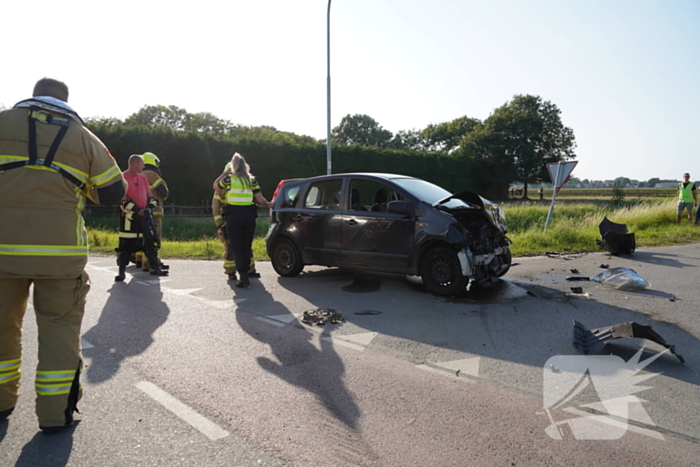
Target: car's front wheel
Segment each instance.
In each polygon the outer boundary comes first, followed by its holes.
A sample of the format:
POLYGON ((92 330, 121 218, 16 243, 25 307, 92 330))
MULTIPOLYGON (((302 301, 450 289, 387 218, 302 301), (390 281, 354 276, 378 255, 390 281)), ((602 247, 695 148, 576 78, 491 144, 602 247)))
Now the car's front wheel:
POLYGON ((285 277, 292 277, 298 275, 303 269, 304 265, 302 261, 300 253, 297 247, 290 240, 282 239, 275 244, 272 250, 271 260, 273 267, 278 274, 285 277))
POLYGON ((461 266, 455 250, 449 247, 438 247, 431 250, 425 255, 421 264, 421 276, 424 284, 428 290, 437 295, 448 296, 456 295, 464 290, 469 279, 461 274, 461 266))

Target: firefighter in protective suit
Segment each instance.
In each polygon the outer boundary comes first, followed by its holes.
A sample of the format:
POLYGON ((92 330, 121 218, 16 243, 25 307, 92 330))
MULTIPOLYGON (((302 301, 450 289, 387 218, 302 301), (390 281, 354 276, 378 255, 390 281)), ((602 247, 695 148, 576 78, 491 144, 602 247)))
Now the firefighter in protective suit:
MULTIPOLYGON (((154 204, 151 212, 156 229, 158 237, 162 242, 162 228, 164 212, 163 205, 169 194, 169 190, 166 182, 162 177, 160 169, 160 159, 153 153, 147 152, 142 155, 144 162, 144 168, 142 173, 148 181, 152 196, 154 200, 154 204)), ((143 271, 150 271, 150 265, 148 259, 141 251, 136 254, 136 267, 141 267, 143 271)), ((168 266, 160 262, 160 269, 168 269, 168 266)))
POLYGON ((32 97, 0 113, 0 216, 5 227, 0 230, 0 423, 13 412, 20 393, 20 371, 30 371, 22 365, 21 328, 30 290, 33 284, 33 303, 39 335, 38 362, 35 379, 36 409, 40 429, 47 434, 72 426, 82 392, 79 379, 83 364, 80 346, 80 331, 86 296, 91 283, 85 269, 88 252, 88 240, 81 212, 87 196, 94 202, 107 205, 119 203, 126 189, 120 170, 104 144, 84 126, 82 119, 68 104, 68 87, 60 81, 44 78, 36 83, 32 97))

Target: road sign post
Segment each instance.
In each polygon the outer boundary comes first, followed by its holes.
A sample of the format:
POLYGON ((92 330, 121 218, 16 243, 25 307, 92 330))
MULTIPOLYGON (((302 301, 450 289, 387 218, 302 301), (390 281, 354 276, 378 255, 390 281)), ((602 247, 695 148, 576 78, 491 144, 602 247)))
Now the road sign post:
POLYGON ((568 180, 571 173, 578 162, 576 161, 561 161, 557 163, 548 163, 547 168, 554 188, 550 207, 544 228, 545 233, 547 229, 554 209, 556 195, 561 188, 568 180))

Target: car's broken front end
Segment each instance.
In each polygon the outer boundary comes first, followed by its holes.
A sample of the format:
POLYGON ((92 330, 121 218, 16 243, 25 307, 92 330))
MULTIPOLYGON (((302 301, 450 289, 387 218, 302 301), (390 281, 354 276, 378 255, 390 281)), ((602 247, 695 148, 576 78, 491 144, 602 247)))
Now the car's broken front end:
POLYGON ((511 254, 509 248, 510 241, 506 235, 507 231, 505 217, 501 209, 495 204, 473 193, 464 191, 436 203, 435 207, 455 218, 459 222, 452 226, 452 235, 448 236, 458 250, 458 255, 463 275, 469 278, 471 283, 480 284, 493 281, 502 276, 509 270, 511 263, 511 254))

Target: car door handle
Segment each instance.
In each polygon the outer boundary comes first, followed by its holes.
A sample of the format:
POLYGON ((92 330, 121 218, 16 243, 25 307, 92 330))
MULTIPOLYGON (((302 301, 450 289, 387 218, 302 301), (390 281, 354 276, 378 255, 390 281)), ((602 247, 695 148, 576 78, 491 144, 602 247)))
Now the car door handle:
POLYGON ((353 226, 353 225, 357 225, 358 223, 355 219, 351 219, 345 222, 348 223, 346 224, 353 226))

